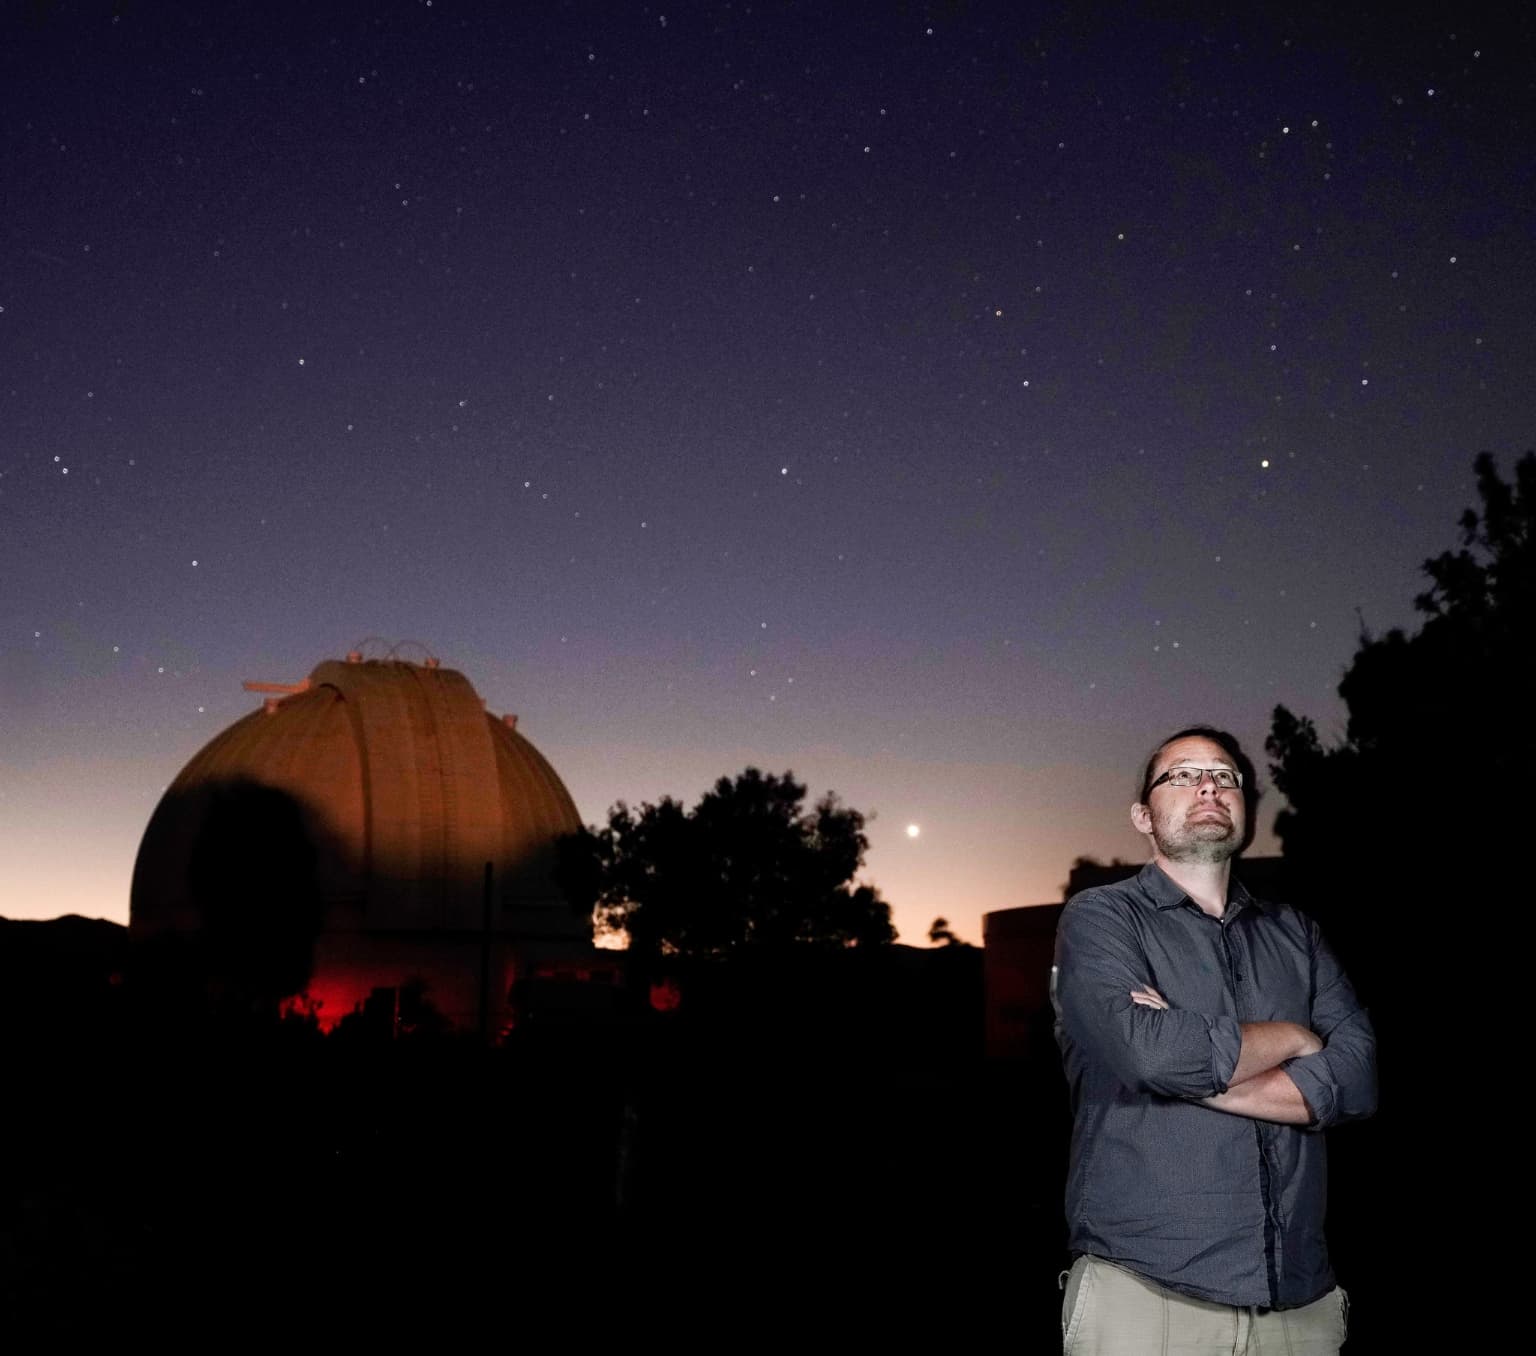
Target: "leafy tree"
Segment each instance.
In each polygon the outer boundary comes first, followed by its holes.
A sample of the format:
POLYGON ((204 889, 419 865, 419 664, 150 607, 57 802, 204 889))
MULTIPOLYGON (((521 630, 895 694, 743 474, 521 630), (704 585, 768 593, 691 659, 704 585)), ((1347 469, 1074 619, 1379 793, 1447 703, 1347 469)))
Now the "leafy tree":
POLYGON ((853 884, 868 848, 863 816, 830 793, 807 808, 805 787, 786 772, 781 778, 749 767, 735 779, 721 778, 690 812, 670 796, 635 810, 621 801, 611 809, 606 826, 569 837, 562 846, 560 880, 575 908, 592 913, 600 929, 625 933, 637 955, 715 956, 788 947, 843 947, 881 944, 894 939, 888 906, 871 886, 853 884))
POLYGON ((1430 585, 1414 602, 1425 621, 1412 635, 1396 628, 1377 638, 1366 634, 1338 689, 1349 713, 1343 740, 1326 746, 1312 721, 1277 706, 1267 744, 1274 782, 1290 805, 1277 816, 1276 827, 1294 878, 1358 974, 1375 988, 1377 1002, 1400 996, 1387 972, 1410 961, 1397 942, 1408 930, 1383 916, 1384 909, 1413 918, 1471 901, 1514 880, 1516 854, 1533 807, 1529 776, 1536 740, 1536 454, 1519 459, 1512 484, 1501 479, 1492 456, 1484 453, 1474 462, 1481 511, 1468 509, 1461 518, 1462 546, 1424 562, 1430 585))
POLYGON ((1373 1014, 1380 1040, 1381 1108, 1377 1119, 1335 1141, 1331 1233, 1339 1272, 1353 1276, 1362 1312, 1383 1311, 1402 1293, 1429 1293, 1438 1282, 1440 1260, 1418 1245, 1423 1238, 1475 1238, 1483 1228, 1486 1203, 1508 1192, 1508 1171, 1527 1152, 1525 1118, 1516 1114, 1529 1006, 1525 916, 1529 891, 1524 837, 1533 822, 1532 764, 1536 738, 1536 455, 1527 453, 1506 483, 1489 454, 1474 461, 1480 508, 1463 513, 1461 545, 1424 562, 1429 587, 1414 601, 1423 621, 1417 630, 1365 635, 1338 689, 1349 713, 1341 740, 1325 744, 1311 720, 1277 707, 1267 745, 1274 782, 1290 804, 1276 819, 1295 899, 1319 920, 1373 1014))

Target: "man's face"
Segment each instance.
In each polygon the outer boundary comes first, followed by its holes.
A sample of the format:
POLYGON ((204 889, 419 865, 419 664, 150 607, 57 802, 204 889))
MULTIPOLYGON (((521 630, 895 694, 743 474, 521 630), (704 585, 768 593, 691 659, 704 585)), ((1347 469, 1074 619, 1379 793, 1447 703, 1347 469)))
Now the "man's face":
MULTIPOLYGON (((1246 827, 1243 789, 1219 790, 1208 775, 1195 787, 1175 787, 1165 782, 1149 791, 1147 803, 1132 806, 1132 826, 1150 837, 1161 856, 1171 861, 1218 863, 1235 855, 1242 846, 1246 827)), ((1153 781, 1175 766, 1237 769, 1221 746, 1206 738, 1195 736, 1174 740, 1159 751, 1153 770, 1153 781)))

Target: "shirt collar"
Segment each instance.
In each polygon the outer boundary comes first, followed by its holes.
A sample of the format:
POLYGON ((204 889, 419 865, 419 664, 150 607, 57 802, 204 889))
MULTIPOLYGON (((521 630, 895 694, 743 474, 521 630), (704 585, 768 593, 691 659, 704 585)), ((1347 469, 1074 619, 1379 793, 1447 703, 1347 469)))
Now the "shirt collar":
MULTIPOLYGON (((1137 875, 1138 885, 1159 911, 1175 908, 1190 901, 1188 894, 1153 862, 1148 862, 1137 875)), ((1230 918, 1247 906, 1254 906, 1264 911, 1265 903, 1250 893, 1234 871, 1229 880, 1226 916, 1230 918)))

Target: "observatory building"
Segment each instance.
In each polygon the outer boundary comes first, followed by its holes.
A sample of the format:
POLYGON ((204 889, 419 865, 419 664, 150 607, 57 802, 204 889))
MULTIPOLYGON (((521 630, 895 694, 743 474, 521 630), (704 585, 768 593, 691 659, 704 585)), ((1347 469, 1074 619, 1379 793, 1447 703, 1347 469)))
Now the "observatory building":
POLYGON ((504 1033, 515 1020, 515 982, 551 977, 587 978, 598 965, 589 925, 568 906, 553 880, 557 839, 582 827, 572 799, 550 764, 516 728, 516 716, 491 716, 468 679, 431 658, 409 662, 390 656, 322 662, 299 684, 246 683, 247 689, 266 695, 262 706, 217 735, 196 754, 171 784, 149 822, 135 863, 130 929, 139 938, 168 933, 198 935, 251 951, 290 943, 275 935, 289 929, 313 958, 306 996, 326 1030, 380 991, 422 990, 431 1007, 456 1028, 504 1033))

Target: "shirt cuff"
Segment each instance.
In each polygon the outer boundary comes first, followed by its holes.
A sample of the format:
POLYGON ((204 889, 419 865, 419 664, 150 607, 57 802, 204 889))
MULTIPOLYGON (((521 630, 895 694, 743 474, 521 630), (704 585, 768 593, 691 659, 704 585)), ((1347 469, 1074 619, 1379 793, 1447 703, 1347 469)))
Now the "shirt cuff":
POLYGON ((1333 1086, 1311 1062, 1317 1056, 1305 1056, 1283 1062, 1280 1066, 1294 1082, 1312 1113, 1313 1119, 1306 1128, 1315 1130, 1322 1129, 1331 1124, 1335 1114, 1335 1098, 1333 1086))
POLYGON ((1218 1095, 1227 1091, 1240 1055, 1242 1038, 1240 1025, 1234 1017, 1219 1016, 1210 1019, 1211 1071, 1214 1093, 1218 1095))

